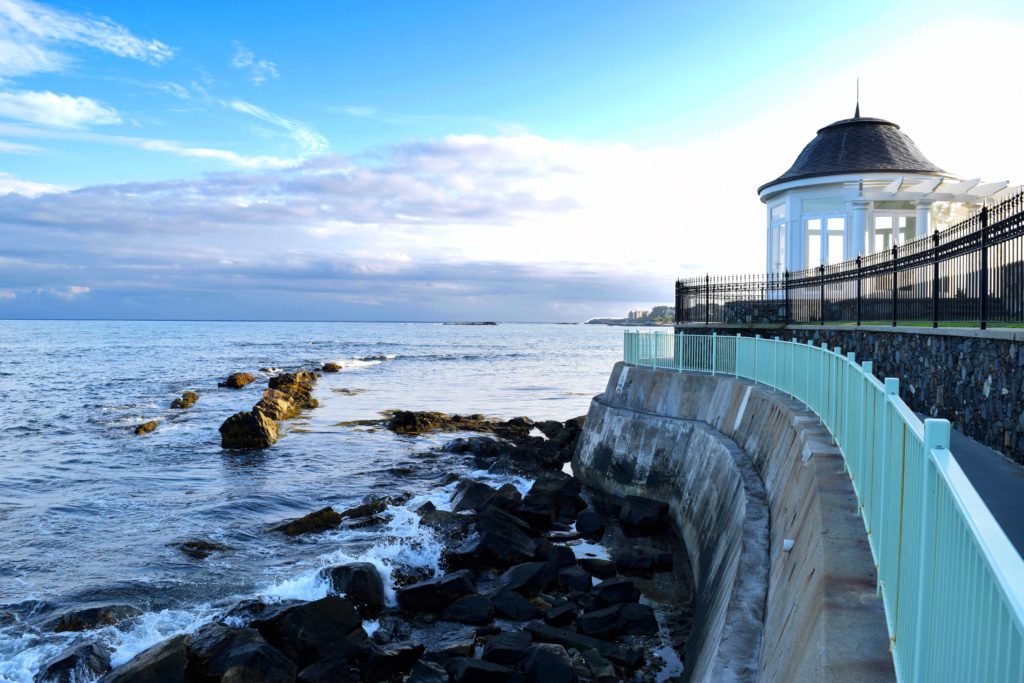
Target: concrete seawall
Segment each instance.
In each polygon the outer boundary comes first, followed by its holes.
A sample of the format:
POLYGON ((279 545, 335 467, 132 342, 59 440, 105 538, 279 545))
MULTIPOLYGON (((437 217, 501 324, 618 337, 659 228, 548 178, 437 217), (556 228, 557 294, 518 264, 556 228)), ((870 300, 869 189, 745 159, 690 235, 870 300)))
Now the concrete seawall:
POLYGON ((883 608, 876 594, 874 568, 853 490, 830 436, 799 403, 766 388, 730 377, 668 372, 618 365, 614 368, 605 392, 593 400, 573 463, 575 474, 589 484, 610 493, 643 495, 667 502, 689 552, 697 590, 697 611, 686 653, 686 678, 692 681, 894 681, 883 608), (791 551, 783 551, 786 538, 793 541, 791 551))

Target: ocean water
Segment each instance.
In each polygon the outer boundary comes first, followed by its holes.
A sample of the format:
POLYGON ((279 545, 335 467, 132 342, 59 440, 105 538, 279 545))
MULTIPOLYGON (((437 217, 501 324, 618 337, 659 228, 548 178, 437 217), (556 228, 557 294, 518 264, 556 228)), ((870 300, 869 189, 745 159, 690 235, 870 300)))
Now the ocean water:
MULTIPOLYGON (((621 355, 621 328, 575 325, 464 326, 385 323, 0 321, 0 680, 29 681, 42 663, 83 635, 51 633, 44 623, 68 609, 125 602, 145 611, 125 628, 108 627, 87 634, 113 648, 115 665, 168 636, 194 628, 244 597, 315 599, 327 593, 317 574, 322 567, 356 559, 372 561, 388 575, 395 567, 436 568, 442 546, 420 527, 412 510, 427 499, 446 509, 453 484, 441 485, 451 472, 468 473, 466 459, 437 452, 453 434, 413 438, 338 423, 378 417, 383 409, 410 409, 564 420, 585 413, 591 396, 603 390, 611 366, 621 355), (322 376, 315 393, 322 406, 284 424, 279 443, 263 451, 233 452, 220 449, 218 427, 231 413, 252 408, 267 382, 259 368, 318 367, 327 360, 341 363, 343 371, 322 376), (269 530, 276 523, 328 505, 343 510, 368 496, 401 492, 414 495, 406 505, 389 508, 384 528, 335 531, 291 540, 269 530), (189 559, 173 545, 197 537, 230 547, 204 560, 189 559), (217 388, 217 382, 233 371, 255 372, 259 381, 240 390, 217 388), (170 410, 169 403, 186 389, 200 393, 199 403, 187 411, 170 410), (133 427, 148 418, 160 420, 154 433, 135 437, 133 427)), ((491 477, 496 484, 511 481, 526 491, 527 480, 491 477)))

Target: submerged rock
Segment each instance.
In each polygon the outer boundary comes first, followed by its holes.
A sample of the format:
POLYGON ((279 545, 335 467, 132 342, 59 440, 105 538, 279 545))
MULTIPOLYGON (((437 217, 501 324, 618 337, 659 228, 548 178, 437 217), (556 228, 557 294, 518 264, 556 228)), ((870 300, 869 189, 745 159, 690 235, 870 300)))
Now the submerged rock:
POLYGON ((342 366, 335 362, 326 362, 321 366, 321 371, 327 373, 336 373, 342 371, 342 366))
POLYGON ((142 610, 131 605, 122 604, 118 605, 110 605, 73 610, 65 613, 47 623, 46 628, 55 632, 79 632, 117 624, 143 614, 142 610))
POLYGON ((256 377, 250 373, 240 372, 230 374, 224 381, 218 383, 219 387, 239 389, 255 381, 256 377))
POLYGON ((338 527, 341 523, 343 517, 332 508, 328 506, 317 511, 308 514, 302 517, 290 520, 272 528, 273 531, 280 531, 290 536, 294 536, 314 532, 320 532, 338 527))
POLYGON ((185 680, 188 661, 187 654, 188 635, 178 635, 160 643, 140 653, 123 665, 113 670, 101 679, 101 683, 155 683, 165 681, 181 681, 185 680))
POLYGON ((97 678, 108 672, 111 668, 110 653, 104 646, 96 643, 80 643, 64 650, 55 657, 44 664, 34 678, 35 683, 76 683, 97 678))
POLYGON ((171 545, 193 559, 201 560, 208 557, 215 552, 220 552, 230 550, 227 546, 200 539, 194 539, 171 545))
POLYGON ((173 400, 170 406, 173 409, 187 409, 193 406, 197 402, 199 397, 197 393, 192 391, 186 391, 182 393, 181 397, 173 400))
POLYGON ((134 431, 135 435, 143 435, 151 432, 155 430, 158 425, 158 420, 149 420, 135 427, 134 431))
POLYGON ((276 443, 278 436, 278 428, 275 421, 259 411, 238 412, 228 418, 219 429, 222 441, 221 446, 226 449, 237 449, 266 448, 276 443))

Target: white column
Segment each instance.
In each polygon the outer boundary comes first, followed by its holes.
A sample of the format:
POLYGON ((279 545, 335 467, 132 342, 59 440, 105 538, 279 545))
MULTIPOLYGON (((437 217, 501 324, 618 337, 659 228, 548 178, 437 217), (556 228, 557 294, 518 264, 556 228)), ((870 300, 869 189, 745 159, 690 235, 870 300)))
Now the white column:
POLYGON ((860 200, 850 201, 849 204, 853 219, 852 226, 848 226, 847 230, 852 230, 851 253, 847 254, 847 259, 852 259, 869 253, 868 244, 869 246, 867 218, 867 210, 870 205, 870 201, 860 200))
POLYGON ((786 197, 787 215, 787 238, 785 258, 787 271, 792 272, 803 270, 806 262, 804 253, 806 240, 804 233, 801 214, 801 203, 799 197, 793 193, 786 197))
POLYGON ((930 216, 931 200, 920 200, 916 202, 917 215, 916 232, 916 237, 923 237, 929 235, 930 221, 930 216))

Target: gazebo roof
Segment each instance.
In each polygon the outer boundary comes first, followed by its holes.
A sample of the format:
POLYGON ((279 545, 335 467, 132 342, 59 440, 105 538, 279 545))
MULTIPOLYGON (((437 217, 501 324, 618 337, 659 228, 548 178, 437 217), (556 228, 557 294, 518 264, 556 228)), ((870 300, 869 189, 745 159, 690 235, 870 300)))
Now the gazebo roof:
POLYGON ((920 151, 909 137, 901 131, 897 124, 878 118, 858 117, 838 121, 819 130, 815 138, 804 148, 791 167, 782 175, 758 188, 759 193, 770 186, 789 181, 817 177, 855 173, 888 172, 946 174, 943 170, 931 163, 920 151))

